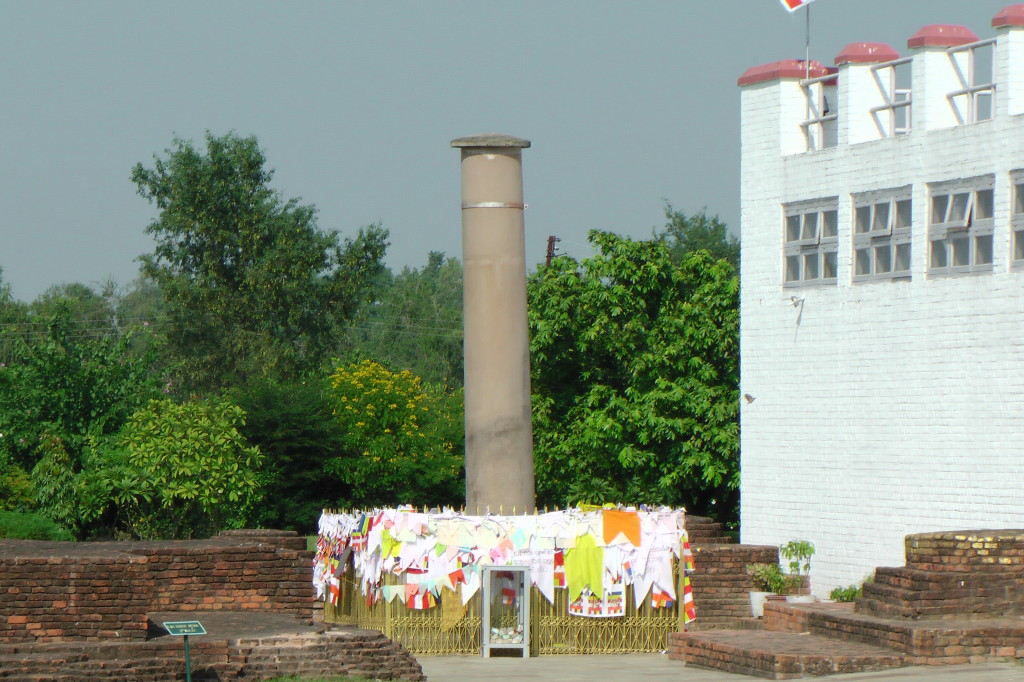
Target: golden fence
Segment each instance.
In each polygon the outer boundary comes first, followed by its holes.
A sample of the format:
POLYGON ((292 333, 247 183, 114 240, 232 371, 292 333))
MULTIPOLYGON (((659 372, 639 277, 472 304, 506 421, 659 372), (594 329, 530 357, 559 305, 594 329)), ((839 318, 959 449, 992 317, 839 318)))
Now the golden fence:
MULTIPOLYGON (((626 586, 624 616, 593 618, 570 615, 564 589, 556 589, 556 603, 550 603, 535 587, 530 590, 530 651, 532 655, 571 654, 650 653, 666 650, 669 632, 683 630, 680 607, 683 591, 678 579, 678 562, 675 567, 678 599, 672 607, 652 608, 648 597, 636 608, 632 586, 626 586)), ((436 607, 425 610, 408 609, 399 597, 390 604, 383 600, 369 607, 358 586, 348 574, 341 576, 341 592, 337 607, 325 601, 324 622, 347 624, 379 630, 392 639, 399 642, 415 655, 478 655, 481 651, 481 611, 482 587, 464 607, 460 592, 442 590, 436 607)), ((384 574, 384 585, 402 584, 402 576, 384 574)))

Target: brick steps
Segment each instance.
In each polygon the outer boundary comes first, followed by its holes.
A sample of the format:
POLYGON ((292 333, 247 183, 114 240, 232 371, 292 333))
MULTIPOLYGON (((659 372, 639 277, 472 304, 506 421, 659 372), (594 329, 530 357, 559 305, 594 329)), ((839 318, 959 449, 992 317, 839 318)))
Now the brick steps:
POLYGON ((880 617, 913 620, 932 618, 943 619, 986 618, 1024 614, 1024 530, 1000 530, 996 531, 962 531, 907 535, 905 542, 906 566, 877 568, 874 582, 863 585, 863 598, 856 604, 859 612, 880 617))
MULTIPOLYGON (((805 676, 878 669, 902 665, 934 665, 976 663, 1009 658, 1024 659, 1024 541, 1024 530, 964 531, 909 535, 905 542, 907 566, 877 568, 875 581, 864 585, 864 596, 855 604, 793 604, 770 602, 764 606, 763 632, 717 629, 739 610, 735 592, 744 588, 737 563, 721 547, 707 546, 705 573, 700 574, 701 558, 693 582, 698 608, 702 602, 698 585, 705 587, 710 613, 702 626, 700 610, 694 632, 670 634, 670 656, 692 665, 774 679, 792 679, 805 676)), ((732 628, 755 626, 738 618, 732 628)), ((756 561, 770 562, 774 559, 766 554, 756 561)))
POLYGON ((907 664, 950 664, 973 663, 1002 658, 1024 658, 1024 620, 1012 617, 954 621, 940 620, 913 621, 888 619, 853 611, 846 605, 825 604, 808 606, 786 605, 771 606, 766 609, 766 618, 773 618, 776 612, 787 613, 791 619, 794 611, 800 612, 806 629, 814 634, 847 641, 866 642, 884 645, 904 655, 907 664))
POLYGON ((693 516, 686 516, 686 527, 688 538, 691 544, 728 544, 733 542, 732 538, 723 534, 723 525, 707 517, 693 516))
MULTIPOLYGON (((754 588, 746 571, 747 564, 778 562, 778 549, 774 546, 746 545, 722 543, 693 544, 696 571, 691 575, 691 579, 698 616, 690 629, 701 630, 741 627, 742 621, 751 617, 748 593, 754 588)), ((693 517, 687 517, 688 528, 693 517)))
POLYGON ((904 666, 903 656, 880 646, 832 640, 818 635, 748 630, 744 631, 724 631, 674 633, 670 636, 669 657, 677 660, 683 660, 689 666, 712 669, 776 680, 796 679, 808 676, 871 671, 904 666))

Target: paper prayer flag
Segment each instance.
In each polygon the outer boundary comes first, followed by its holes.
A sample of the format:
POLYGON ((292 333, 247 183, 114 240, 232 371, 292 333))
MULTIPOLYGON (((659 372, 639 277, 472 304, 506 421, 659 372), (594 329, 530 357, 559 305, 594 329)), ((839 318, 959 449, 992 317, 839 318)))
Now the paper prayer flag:
POLYGON ((783 7, 790 12, 794 12, 801 7, 808 4, 814 0, 781 0, 783 7))

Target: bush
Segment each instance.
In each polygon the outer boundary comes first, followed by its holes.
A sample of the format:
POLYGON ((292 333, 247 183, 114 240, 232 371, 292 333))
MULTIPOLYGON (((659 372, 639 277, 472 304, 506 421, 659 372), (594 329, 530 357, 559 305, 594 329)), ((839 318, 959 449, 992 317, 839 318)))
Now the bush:
POLYGON ((120 433, 120 442, 126 453, 127 465, 136 473, 115 487, 114 495, 120 505, 132 507, 135 511, 130 531, 143 539, 188 539, 213 534, 225 528, 238 528, 244 525, 261 499, 263 482, 259 473, 263 459, 258 447, 250 446, 239 431, 245 420, 244 410, 223 397, 179 405, 170 400, 153 401, 132 416, 120 433))
POLYGON ((829 595, 830 599, 837 602, 853 602, 861 596, 862 592, 862 587, 859 585, 851 585, 846 587, 837 587, 832 590, 829 595))
POLYGON ((747 565, 746 571, 755 586, 760 591, 778 594, 785 594, 788 590, 790 583, 789 576, 782 572, 781 567, 776 563, 771 564, 761 563, 747 565))
POLYGON ((24 469, 10 461, 4 453, 0 452, 0 511, 25 511, 32 508, 34 503, 32 484, 28 474, 24 469))
POLYGON ((0 538, 11 539, 41 540, 54 541, 72 541, 73 537, 70 532, 57 525, 52 521, 40 515, 36 514, 13 512, 0 512, 0 538))

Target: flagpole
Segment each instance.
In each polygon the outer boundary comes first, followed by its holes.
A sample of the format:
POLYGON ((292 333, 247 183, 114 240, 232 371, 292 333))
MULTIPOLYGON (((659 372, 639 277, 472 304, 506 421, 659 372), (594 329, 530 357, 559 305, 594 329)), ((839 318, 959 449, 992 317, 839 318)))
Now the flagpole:
POLYGON ((805 14, 805 79, 809 79, 810 49, 810 3, 805 5, 806 16, 805 14))

